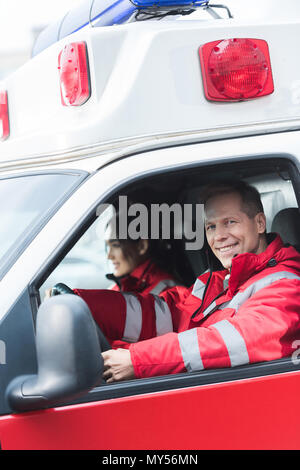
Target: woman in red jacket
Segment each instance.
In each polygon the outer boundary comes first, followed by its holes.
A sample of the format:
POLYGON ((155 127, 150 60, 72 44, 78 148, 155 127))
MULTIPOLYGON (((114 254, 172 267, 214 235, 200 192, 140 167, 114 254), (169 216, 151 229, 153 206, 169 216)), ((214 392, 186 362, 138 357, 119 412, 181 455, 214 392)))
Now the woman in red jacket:
MULTIPOLYGON (((134 240, 129 238, 125 239, 118 239, 116 235, 117 232, 116 227, 119 223, 119 213, 108 222, 105 235, 105 240, 107 251, 107 257, 113 265, 114 270, 112 274, 107 274, 107 278, 115 282, 110 289, 116 291, 134 294, 151 294, 158 295, 179 283, 172 274, 163 267, 172 265, 168 259, 168 251, 162 240, 156 240, 140 239, 134 240)), ((116 340, 111 343, 114 348, 122 347, 128 349, 129 345, 125 340, 116 340)))
POLYGON ((107 257, 113 265, 114 270, 112 274, 108 274, 107 277, 115 282, 111 289, 117 291, 137 293, 150 293, 158 295, 165 290, 178 284, 175 277, 163 266, 170 265, 167 261, 168 249, 162 248, 159 240, 137 239, 139 240, 125 239, 117 239, 114 233, 114 226, 111 219, 107 226, 106 237, 107 257))

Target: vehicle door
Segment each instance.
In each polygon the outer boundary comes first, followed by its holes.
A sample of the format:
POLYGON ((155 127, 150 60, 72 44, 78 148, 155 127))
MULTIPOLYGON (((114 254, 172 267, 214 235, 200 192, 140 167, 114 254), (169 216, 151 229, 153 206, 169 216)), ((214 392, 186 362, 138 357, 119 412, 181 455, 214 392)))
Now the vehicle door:
MULTIPOLYGON (((105 167, 88 178, 73 192, 47 221, 12 262, 3 277, 0 287, 2 306, 0 319, 1 357, 0 443, 3 449, 190 449, 299 448, 300 442, 297 430, 300 413, 298 395, 300 373, 296 346, 294 358, 233 368, 179 374, 96 386, 82 396, 64 400, 51 407, 16 412, 10 408, 7 394, 8 386, 16 376, 37 374, 36 345, 35 341, 36 315, 40 304, 39 289, 54 269, 85 232, 95 218, 99 205, 106 203, 113 194, 121 194, 126 185, 137 183, 147 177, 163 174, 194 172, 204 175, 208 168, 212 171, 231 171, 235 164, 252 174, 262 165, 278 165, 278 171, 283 160, 289 161, 295 189, 299 183, 299 172, 297 160, 298 144, 295 136, 285 140, 285 153, 275 152, 282 144, 282 135, 267 136, 174 147, 146 152, 121 159, 105 167)), ((105 254, 102 250, 102 259, 105 264, 105 254)))

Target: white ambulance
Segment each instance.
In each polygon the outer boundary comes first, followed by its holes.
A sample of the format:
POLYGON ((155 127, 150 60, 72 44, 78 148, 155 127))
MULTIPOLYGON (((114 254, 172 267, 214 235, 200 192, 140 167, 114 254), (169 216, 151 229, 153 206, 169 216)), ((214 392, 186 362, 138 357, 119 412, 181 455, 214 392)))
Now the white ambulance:
MULTIPOLYGON (((35 46, 33 58, 1 83, 0 104, 0 440, 2 449, 143 449, 300 448, 298 426, 300 415, 299 399, 300 371, 297 357, 237 367, 136 380, 112 384, 98 383, 102 368, 97 335, 90 318, 77 311, 58 323, 51 308, 41 310, 46 289, 61 281, 70 287, 107 288, 107 264, 104 241, 105 210, 99 218, 99 206, 113 204, 121 195, 130 197, 138 191, 149 203, 154 197, 162 203, 196 204, 200 189, 208 182, 230 178, 246 180, 260 191, 267 218, 267 229, 279 231, 284 241, 296 246, 300 244, 300 63, 299 58, 300 22, 291 12, 290 19, 236 19, 229 8, 205 1, 145 0, 108 2, 88 0, 42 33, 35 46)), ((199 274, 207 269, 205 250, 185 250, 185 240, 173 234, 167 244, 184 285, 191 285, 199 274)))

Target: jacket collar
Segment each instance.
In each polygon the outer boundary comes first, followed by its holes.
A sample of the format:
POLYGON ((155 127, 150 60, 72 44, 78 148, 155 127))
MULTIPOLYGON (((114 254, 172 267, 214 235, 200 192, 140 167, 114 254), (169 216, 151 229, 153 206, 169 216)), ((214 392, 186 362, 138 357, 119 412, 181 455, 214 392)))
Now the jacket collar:
POLYGON ((248 253, 238 254, 232 261, 232 265, 230 273, 230 277, 228 286, 229 292, 234 293, 239 286, 245 282, 251 277, 269 266, 274 266, 279 262, 281 257, 280 253, 280 249, 283 248, 283 243, 280 236, 275 234, 267 234, 267 240, 269 243, 266 249, 261 254, 248 253))
POLYGON ((151 267, 152 263, 151 260, 146 260, 146 261, 138 266, 129 274, 124 275, 118 277, 113 274, 108 274, 106 275, 107 279, 114 281, 117 285, 118 285, 120 289, 124 283, 130 282, 132 281, 136 283, 139 281, 143 282, 144 281, 144 277, 148 272, 151 267))
POLYGON ((144 276, 149 270, 152 263, 149 259, 143 263, 137 266, 128 276, 138 279, 140 279, 144 277, 144 276))

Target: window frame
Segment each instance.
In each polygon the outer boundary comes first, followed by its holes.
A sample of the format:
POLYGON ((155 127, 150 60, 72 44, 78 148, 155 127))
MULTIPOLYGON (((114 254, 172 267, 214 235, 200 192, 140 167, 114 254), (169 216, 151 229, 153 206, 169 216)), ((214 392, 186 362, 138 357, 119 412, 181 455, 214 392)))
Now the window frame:
MULTIPOLYGON (((128 397, 143 394, 194 387, 231 381, 242 380, 286 373, 296 373, 300 370, 300 366, 293 363, 290 357, 278 360, 241 366, 233 368, 211 369, 198 372, 177 374, 165 376, 161 376, 102 385, 93 389, 83 397, 56 406, 61 406, 94 402, 110 399, 128 397)), ((95 212, 100 203, 104 203, 117 193, 121 192, 123 188, 143 179, 170 172, 174 173, 184 170, 191 171, 197 168, 215 166, 231 166, 232 164, 253 165, 258 162, 263 164, 267 163, 274 166, 274 159, 279 162, 283 160, 288 169, 297 202, 300 208, 300 163, 294 155, 287 153, 273 153, 271 154, 261 154, 249 155, 246 161, 245 156, 234 156, 225 160, 220 158, 212 162, 200 161, 186 164, 174 165, 169 164, 159 169, 149 170, 141 175, 134 176, 128 181, 122 183, 97 199, 86 214, 82 217, 66 241, 54 252, 28 286, 32 295, 39 300, 32 304, 37 307, 40 302, 39 295, 39 288, 48 276, 96 219, 95 212)))
POLYGON ((19 245, 18 249, 14 250, 12 255, 9 255, 7 260, 0 269, 0 281, 5 275, 35 237, 57 211, 90 174, 88 172, 81 170, 44 170, 42 171, 36 171, 25 173, 19 173, 0 176, 0 181, 5 180, 35 176, 44 175, 42 176, 51 175, 71 175, 78 176, 78 178, 55 204, 48 210, 45 213, 40 219, 38 223, 34 226, 34 230, 30 230, 28 234, 24 238, 23 242, 19 245))

